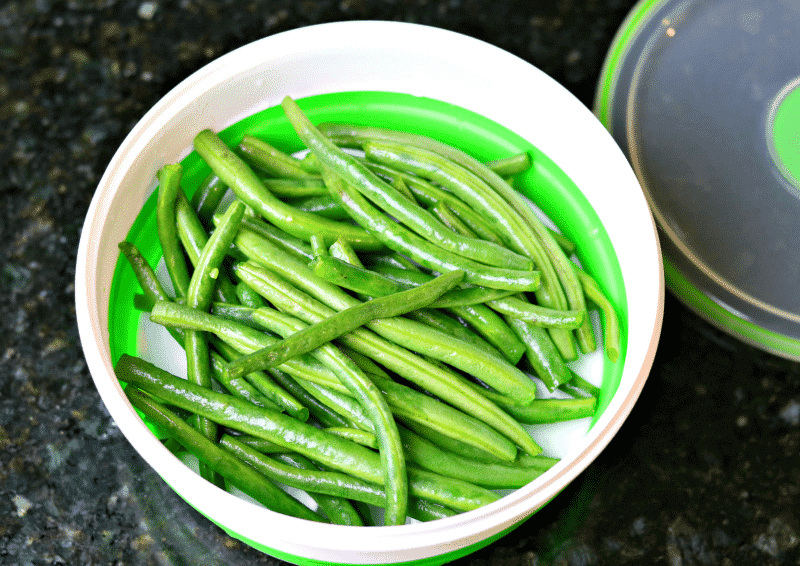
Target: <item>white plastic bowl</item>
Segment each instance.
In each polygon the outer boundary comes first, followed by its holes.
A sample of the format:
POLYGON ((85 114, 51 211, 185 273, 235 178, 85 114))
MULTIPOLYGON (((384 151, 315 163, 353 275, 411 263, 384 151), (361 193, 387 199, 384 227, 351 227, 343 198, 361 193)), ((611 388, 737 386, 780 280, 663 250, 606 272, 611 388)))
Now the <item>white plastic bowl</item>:
MULTIPOLYGON (((239 539, 276 556, 296 563, 392 563, 418 561, 444 562, 482 546, 489 539, 513 527, 544 505, 589 465, 619 429, 643 387, 655 354, 663 308, 663 273, 654 223, 636 178, 621 151, 590 111, 556 82, 521 59, 488 44, 454 33, 418 25, 382 22, 348 22, 302 28, 256 41, 216 60, 183 81, 147 113, 123 142, 102 178, 88 212, 78 254, 76 285, 77 316, 82 344, 95 384, 116 424, 138 452, 187 502, 239 539), (625 359, 619 375, 619 384, 600 417, 562 448, 562 461, 531 484, 486 507, 445 520, 371 529, 316 524, 279 515, 209 484, 170 453, 149 431, 127 400, 113 372, 109 324, 109 306, 112 281, 119 256, 117 244, 125 238, 155 185, 155 174, 162 165, 183 159, 191 150, 193 136, 204 127, 218 131, 265 108, 275 106, 287 94, 297 99, 319 94, 349 91, 383 91, 428 97, 478 114, 526 139, 551 159, 576 185, 599 220, 615 252, 628 314, 623 318, 625 359)), ((599 383, 604 366, 600 351, 581 363, 581 371, 588 380, 599 383)))

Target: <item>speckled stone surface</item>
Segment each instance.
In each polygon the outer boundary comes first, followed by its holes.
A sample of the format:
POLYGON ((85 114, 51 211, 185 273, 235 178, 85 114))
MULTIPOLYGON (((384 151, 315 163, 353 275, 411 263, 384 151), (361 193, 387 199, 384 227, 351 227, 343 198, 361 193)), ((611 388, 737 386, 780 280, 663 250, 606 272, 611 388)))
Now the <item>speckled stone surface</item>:
MULTIPOLYGON (((214 565, 275 564, 279 562, 230 538, 175 496, 128 445, 104 409, 84 363, 76 327, 73 297, 74 263, 82 222, 97 182, 117 146, 143 113, 182 79, 217 56, 266 35, 308 24, 349 19, 386 19, 416 22, 450 29, 488 41, 527 60, 555 78, 590 106, 603 57, 632 0, 482 1, 472 0, 210 1, 38 0, 3 2, 0 13, 0 235, 2 259, 0 335, 0 563, 11 565, 214 565)), ((800 366, 760 352, 718 333, 668 296, 661 344, 650 379, 629 419, 602 455, 548 506, 507 537, 457 562, 477 566, 663 564, 800 565, 800 366)))

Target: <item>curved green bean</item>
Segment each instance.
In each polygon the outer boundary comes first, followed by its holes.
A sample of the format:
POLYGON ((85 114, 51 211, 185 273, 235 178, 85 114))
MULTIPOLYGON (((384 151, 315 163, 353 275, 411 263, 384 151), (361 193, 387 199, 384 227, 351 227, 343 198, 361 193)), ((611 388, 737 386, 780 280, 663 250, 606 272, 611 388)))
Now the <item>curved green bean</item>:
POLYGON ((526 358, 533 368, 535 373, 544 383, 549 390, 553 391, 562 383, 571 380, 571 375, 567 366, 545 329, 533 325, 523 320, 506 316, 505 319, 508 324, 517 335, 526 348, 526 358))
MULTIPOLYGON (((334 524, 354 526, 364 526, 364 522, 358 512, 349 500, 343 497, 321 494, 308 490, 306 490, 309 496, 316 501, 325 514, 334 524)), ((299 470, 320 471, 320 469, 310 460, 298 454, 284 454, 275 456, 284 463, 294 467, 299 470)), ((228 436, 221 440, 220 444, 223 448, 227 447, 222 443, 227 439, 231 439, 235 442, 232 437, 228 436)))
POLYGON ((576 329, 582 325, 586 317, 586 311, 576 311, 572 310, 562 311, 536 305, 511 297, 486 302, 487 306, 502 314, 529 322, 537 326, 545 328, 557 328, 576 329))
POLYGON ((217 175, 211 171, 203 180, 193 194, 190 202, 192 207, 196 212, 198 217, 207 229, 211 229, 211 220, 222 200, 227 192, 228 188, 217 175))
POLYGON ((389 214, 393 216, 424 238, 441 248, 463 257, 486 264, 521 270, 529 270, 533 267, 530 259, 487 241, 464 237, 449 230, 431 214, 404 195, 393 186, 383 181, 358 160, 343 151, 319 133, 294 100, 287 96, 283 100, 281 105, 288 119, 301 139, 322 165, 324 178, 326 168, 389 214))
MULTIPOLYGON (((313 493, 321 493, 362 502, 379 507, 385 507, 385 492, 379 485, 337 472, 301 469, 294 465, 296 456, 289 455, 270 458, 227 435, 221 443, 224 449, 229 450, 267 476, 278 482, 313 493)), ((428 492, 429 482, 422 481, 416 482, 412 481, 412 490, 417 497, 434 497, 436 502, 446 501, 460 510, 465 511, 473 507, 474 503, 463 505, 458 494, 451 500, 439 493, 433 494, 428 492)), ((419 472, 411 472, 412 476, 418 475, 420 480, 427 480, 429 476, 419 472)), ((486 493, 480 493, 481 498, 486 498, 486 493)))
POLYGON ((620 339, 620 323, 616 311, 611 303, 602 291, 596 281, 587 273, 573 264, 573 268, 578 276, 587 298, 599 307, 604 316, 604 346, 605 352, 611 362, 616 362, 619 358, 621 350, 620 339))
MULTIPOLYGON (((186 293, 186 304, 191 308, 207 310, 211 302, 213 289, 217 279, 213 274, 219 270, 222 260, 233 240, 244 212, 244 205, 240 202, 235 202, 226 212, 220 224, 207 241, 198 259, 186 293)), ((187 379, 196 384, 207 388, 211 388, 211 370, 210 353, 205 335, 197 331, 189 330, 184 333, 184 348, 186 352, 187 368, 187 379)), ((217 427, 214 421, 198 416, 197 423, 198 430, 207 438, 215 442, 218 435, 217 427)), ((221 486, 222 482, 205 463, 201 462, 200 472, 203 477, 221 486)))
POLYGON ((526 151, 509 157, 492 160, 484 163, 485 166, 501 177, 509 177, 527 171, 532 165, 532 159, 530 153, 526 151))
POLYGON ((521 291, 534 291, 539 287, 540 275, 538 271, 527 271, 503 268, 485 265, 437 247, 398 224, 372 206, 363 196, 345 182, 330 175, 325 171, 323 176, 330 191, 345 207, 356 222, 375 235, 389 248, 408 257, 426 268, 440 272, 462 270, 466 273, 465 281, 491 288, 521 291))
MULTIPOLYGON (((450 290, 428 305, 432 308, 439 308, 443 309, 480 304, 493 300, 505 298, 515 293, 511 291, 482 287, 462 286, 462 288, 450 290)), ((390 279, 401 286, 397 288, 409 288, 423 284, 433 279, 433 276, 417 271, 404 268, 399 268, 392 265, 380 265, 369 271, 390 279)), ((365 294, 372 296, 379 296, 375 289, 365 286, 365 294)))
POLYGON ((259 169, 275 177, 282 178, 304 179, 313 176, 301 167, 299 160, 279 150, 264 140, 245 133, 238 147, 244 159, 259 169))
POLYGON ((312 521, 325 522, 320 516, 307 508, 273 484, 265 477, 200 434, 174 414, 135 387, 127 387, 126 394, 132 405, 141 411, 152 422, 158 426, 167 434, 176 440, 201 461, 207 464, 230 483, 269 509, 287 515, 312 521))
MULTIPOLYGON (((209 237, 201 221, 181 190, 178 195, 176 203, 176 216, 179 237, 192 264, 196 265, 209 237)), ((234 286, 224 269, 219 271, 215 293, 218 300, 229 303, 235 303, 237 299, 234 286)))
POLYGON ((195 149, 212 169, 231 189, 238 198, 274 225, 291 234, 307 241, 313 233, 322 234, 329 244, 341 237, 347 240, 357 249, 378 250, 384 246, 381 242, 360 228, 341 222, 334 221, 297 210, 273 196, 251 169, 237 156, 211 130, 202 130, 194 139, 195 149))
POLYGON ((189 288, 190 277, 187 265, 182 250, 180 249, 176 226, 176 200, 181 189, 180 184, 183 170, 181 164, 171 164, 163 167, 158 174, 159 184, 156 213, 157 230, 166 267, 177 296, 185 297, 189 288))

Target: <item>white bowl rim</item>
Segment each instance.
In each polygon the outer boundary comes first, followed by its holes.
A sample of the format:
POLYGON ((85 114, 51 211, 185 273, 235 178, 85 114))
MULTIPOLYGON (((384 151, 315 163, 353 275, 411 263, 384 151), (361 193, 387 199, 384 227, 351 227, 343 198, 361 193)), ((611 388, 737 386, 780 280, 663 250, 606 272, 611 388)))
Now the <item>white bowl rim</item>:
MULTIPOLYGON (((337 562, 384 563, 420 559, 458 550, 510 527, 549 501, 591 463, 618 431, 638 397, 652 364, 660 332, 663 309, 664 283, 659 246, 654 224, 636 178, 620 150, 589 109, 547 75, 510 53, 468 36, 417 24, 369 21, 355 21, 316 25, 277 34, 248 44, 206 65, 178 85, 148 111, 122 143, 103 176, 89 208, 78 252, 75 289, 78 324, 84 351, 94 382, 109 412, 132 445, 164 479, 203 514, 221 521, 228 529, 258 543, 295 556, 337 562), (208 484, 172 456, 144 425, 125 398, 115 378, 108 350, 101 348, 105 332, 99 320, 97 299, 97 267, 91 260, 97 253, 100 241, 98 224, 107 220, 116 180, 138 157, 155 133, 186 105, 240 73, 246 73, 263 64, 265 55, 271 62, 282 57, 302 57, 319 50, 363 48, 370 45, 418 56, 430 56, 434 47, 436 60, 456 66, 480 60, 484 67, 502 69, 508 89, 536 87, 537 96, 545 102, 554 119, 568 117, 581 136, 535 143, 581 187, 591 184, 598 170, 612 176, 627 205, 634 213, 638 241, 630 243, 641 254, 640 273, 624 269, 629 298, 634 284, 641 284, 629 328, 628 358, 619 391, 570 461, 562 461, 536 482, 481 509, 432 523, 370 529, 367 535, 359 528, 315 524, 281 515, 254 506, 208 484)), ((516 130, 501 107, 489 112, 485 93, 474 93, 451 101, 516 130)), ((220 129, 244 116, 229 117, 224 124, 205 114, 198 126, 220 129)), ((612 199, 590 200, 601 218, 608 218, 612 199)), ((331 91, 323 87, 289 95, 299 97, 331 91)), ((604 223, 613 241, 622 228, 604 223)), ((424 95, 448 101, 444 90, 424 95)), ((377 89, 393 83, 390 78, 372 84, 377 89)), ((550 118, 538 112, 539 124, 550 118)))

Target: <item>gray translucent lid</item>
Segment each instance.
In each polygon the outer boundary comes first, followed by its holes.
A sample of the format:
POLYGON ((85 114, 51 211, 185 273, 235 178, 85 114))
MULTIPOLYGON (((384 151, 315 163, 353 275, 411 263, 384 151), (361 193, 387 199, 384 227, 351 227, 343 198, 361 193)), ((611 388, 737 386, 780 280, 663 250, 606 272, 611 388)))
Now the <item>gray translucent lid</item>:
POLYGON ((669 289, 708 319, 745 340, 785 356, 800 357, 800 182, 800 86, 800 30, 800 0, 747 1, 743 0, 700 0, 692 1, 642 1, 634 8, 620 31, 607 61, 596 102, 596 110, 632 163, 659 224, 669 289))

